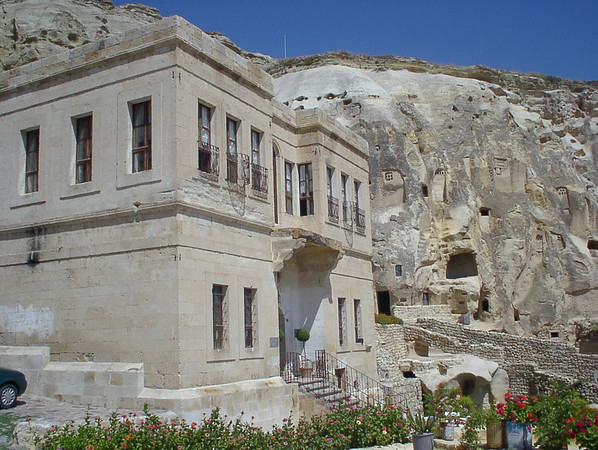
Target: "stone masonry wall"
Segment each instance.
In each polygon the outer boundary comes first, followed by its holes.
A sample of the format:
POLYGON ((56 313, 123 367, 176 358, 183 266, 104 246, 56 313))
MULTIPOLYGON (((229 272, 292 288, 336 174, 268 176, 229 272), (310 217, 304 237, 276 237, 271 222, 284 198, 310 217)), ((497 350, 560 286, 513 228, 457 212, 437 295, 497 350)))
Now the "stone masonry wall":
MULTIPOLYGON (((427 337, 435 346, 446 347, 447 341, 446 336, 450 336, 456 348, 471 349, 468 353, 478 350, 483 352, 479 355, 493 360, 506 366, 525 363, 531 364, 537 369, 581 380, 593 381, 595 374, 598 370, 598 355, 579 354, 574 346, 560 342, 549 341, 545 339, 533 338, 526 338, 502 333, 473 330, 456 324, 451 324, 431 319, 418 319, 417 326, 438 334, 438 341, 433 341, 427 337)), ((405 337, 409 339, 415 337, 416 331, 406 326, 405 337)))

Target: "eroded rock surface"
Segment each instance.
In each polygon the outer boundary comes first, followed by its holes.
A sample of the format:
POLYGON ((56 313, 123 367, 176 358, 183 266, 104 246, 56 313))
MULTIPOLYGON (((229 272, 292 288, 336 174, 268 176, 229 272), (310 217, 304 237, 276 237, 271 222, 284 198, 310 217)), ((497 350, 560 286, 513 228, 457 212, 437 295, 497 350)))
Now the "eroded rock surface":
POLYGON ((421 304, 425 296, 431 304, 449 304, 453 313, 468 314, 474 326, 522 334, 575 339, 575 324, 598 318, 598 246, 596 185, 598 181, 595 154, 598 150, 598 93, 594 84, 481 69, 436 66, 418 61, 332 54, 315 58, 312 64, 291 63, 270 69, 279 76, 276 81, 276 98, 294 108, 320 107, 367 139, 370 145, 370 163, 375 279, 378 291, 388 291, 393 305, 421 304), (401 266, 399 277, 395 266, 401 266))
POLYGON ((3 31, 0 35, 0 62, 3 70, 34 61, 51 54, 105 38, 111 35, 144 26, 162 18, 156 9, 140 4, 128 4, 121 6, 114 6, 111 0, 20 0, 0 0, 0 26, 3 31))

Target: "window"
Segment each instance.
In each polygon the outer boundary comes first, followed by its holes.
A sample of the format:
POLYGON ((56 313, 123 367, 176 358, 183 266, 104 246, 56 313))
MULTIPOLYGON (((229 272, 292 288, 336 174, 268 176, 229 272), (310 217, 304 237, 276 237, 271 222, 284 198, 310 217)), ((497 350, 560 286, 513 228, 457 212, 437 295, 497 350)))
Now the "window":
POLYGON ((365 213, 361 206, 360 195, 361 197, 361 183, 358 181, 354 181, 354 191, 355 219, 357 228, 365 229, 365 213))
POLYGON ((238 173, 237 150, 238 145, 237 138, 237 134, 238 124, 234 119, 227 118, 227 177, 227 181, 232 182, 237 182, 238 173))
POLYGON ((346 313, 346 303, 345 298, 338 298, 338 325, 339 343, 342 347, 346 341, 346 320, 347 322, 346 313))
POLYGON ((245 341, 245 348, 253 348, 255 345, 255 303, 256 289, 248 288, 244 288, 244 319, 245 341))
POLYGON ((312 164, 308 163, 306 164, 302 164, 298 166, 299 170, 299 189, 300 211, 301 216, 314 215, 313 183, 312 164))
POLYGON ((151 152, 152 152, 151 143, 151 101, 146 101, 141 103, 133 104, 132 109, 133 138, 132 149, 132 172, 134 173, 152 169, 151 152))
POLYGON ((293 164, 289 162, 285 162, 285 199, 286 213, 293 215, 293 164))
POLYGON ((260 164, 260 149, 262 137, 261 133, 255 130, 251 130, 251 175, 252 189, 258 193, 267 194, 267 169, 260 164))
POLYGON ((352 224, 351 217, 351 210, 349 200, 349 179, 347 175, 341 173, 341 193, 343 216, 343 222, 346 224, 352 224))
POLYGON ((355 342, 358 343, 363 343, 362 328, 361 300, 357 299, 354 299, 354 320, 355 342))
POLYGON ((213 327, 213 349, 223 349, 225 342, 225 300, 227 287, 222 285, 213 285, 212 291, 213 327))
POLYGON ((328 216, 332 221, 338 222, 338 200, 334 196, 334 169, 329 167, 326 168, 327 178, 327 188, 328 210, 328 216))
POLYGON ((427 292, 423 292, 422 299, 422 304, 424 305, 428 305, 430 304, 429 297, 429 293, 427 292))
POLYGON ((259 165, 260 163, 260 150, 261 134, 255 130, 251 130, 251 158, 252 164, 259 165))
POLYGON ((395 275, 398 277, 402 276, 402 265, 395 265, 395 275))
POLYGON ((25 193, 37 192, 39 189, 39 161, 40 139, 40 132, 39 128, 34 130, 31 130, 25 133, 25 150, 26 154, 25 163, 25 193))
POLYGON ((75 180, 77 184, 88 182, 92 180, 92 116, 88 116, 86 117, 78 118, 75 123, 76 151, 76 173, 75 180))
POLYGON ((428 186, 426 184, 422 184, 422 193, 423 197, 428 197, 428 186))
POLYGON ((202 103, 198 103, 198 130, 199 142, 198 149, 198 169, 203 172, 211 174, 218 175, 218 147, 211 145, 211 129, 212 109, 202 103))

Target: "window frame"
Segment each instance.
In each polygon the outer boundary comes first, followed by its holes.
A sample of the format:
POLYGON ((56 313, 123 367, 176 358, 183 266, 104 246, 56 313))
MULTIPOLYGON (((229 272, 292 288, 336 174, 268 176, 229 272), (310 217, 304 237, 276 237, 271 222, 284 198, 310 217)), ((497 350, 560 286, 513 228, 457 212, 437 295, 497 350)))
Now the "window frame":
POLYGON ((227 169, 226 180, 230 182, 236 183, 239 176, 238 158, 239 150, 239 144, 238 140, 239 134, 239 122, 231 117, 226 117, 226 127, 227 145, 226 149, 227 169), (232 125, 235 130, 230 130, 232 125))
POLYGON ((290 161, 285 161, 285 210, 288 215, 293 215, 293 203, 294 199, 293 192, 293 179, 294 163, 288 162, 290 161))
POLYGON ((364 342, 363 335, 362 314, 361 307, 361 299, 354 299, 353 304, 354 308, 354 324, 355 342, 361 344, 364 342))
POLYGON ((93 178, 92 170, 93 146, 93 117, 91 114, 74 119, 75 130, 75 184, 81 184, 91 182, 93 178), (82 144, 84 147, 84 157, 81 157, 79 149, 82 144), (87 137, 81 137, 82 131, 87 131, 87 137), (84 176, 81 176, 80 168, 83 168, 84 176))
POLYGON ((25 151, 24 190, 27 195, 35 192, 39 192, 39 167, 40 145, 40 127, 22 132, 23 136, 25 151), (31 185, 29 182, 31 179, 31 185))
POLYGON ((311 162, 298 164, 298 169, 299 175, 298 179, 299 185, 299 214, 303 217, 313 215, 315 214, 314 205, 314 197, 313 174, 313 166, 311 162))
POLYGON ((246 349, 251 349, 256 347, 256 309, 257 289, 244 287, 244 292, 244 345, 246 349))
POLYGON ((212 342, 214 350, 223 350, 226 346, 226 317, 227 297, 228 285, 212 284, 212 342))
POLYGON ((152 108, 151 99, 138 102, 130 103, 130 108, 132 131, 131 154, 132 161, 131 168, 132 173, 137 173, 147 171, 152 169, 152 108), (143 136, 142 145, 137 145, 137 130, 142 130, 143 136), (142 108, 143 114, 142 122, 137 124, 138 112, 138 108, 142 108))
POLYGON ((346 300, 346 298, 339 297, 337 303, 338 325, 338 342, 341 347, 345 345, 347 341, 347 334, 346 336, 347 328, 346 300))

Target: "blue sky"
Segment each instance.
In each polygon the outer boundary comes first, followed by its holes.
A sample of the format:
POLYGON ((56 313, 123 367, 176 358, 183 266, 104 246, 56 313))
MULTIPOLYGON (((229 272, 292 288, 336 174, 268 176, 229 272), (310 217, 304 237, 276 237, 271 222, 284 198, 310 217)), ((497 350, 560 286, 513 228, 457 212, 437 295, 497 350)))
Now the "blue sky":
POLYGON ((264 0, 112 0, 116 6, 137 1, 157 8, 163 16, 180 15, 205 31, 218 31, 232 39, 241 48, 279 58, 284 57, 284 39, 286 35, 286 52, 289 57, 340 50, 371 55, 393 55, 415 57, 432 62, 461 65, 479 65, 527 73, 534 72, 581 80, 598 80, 598 0, 493 0, 410 0, 320 0, 286 1, 264 0))

